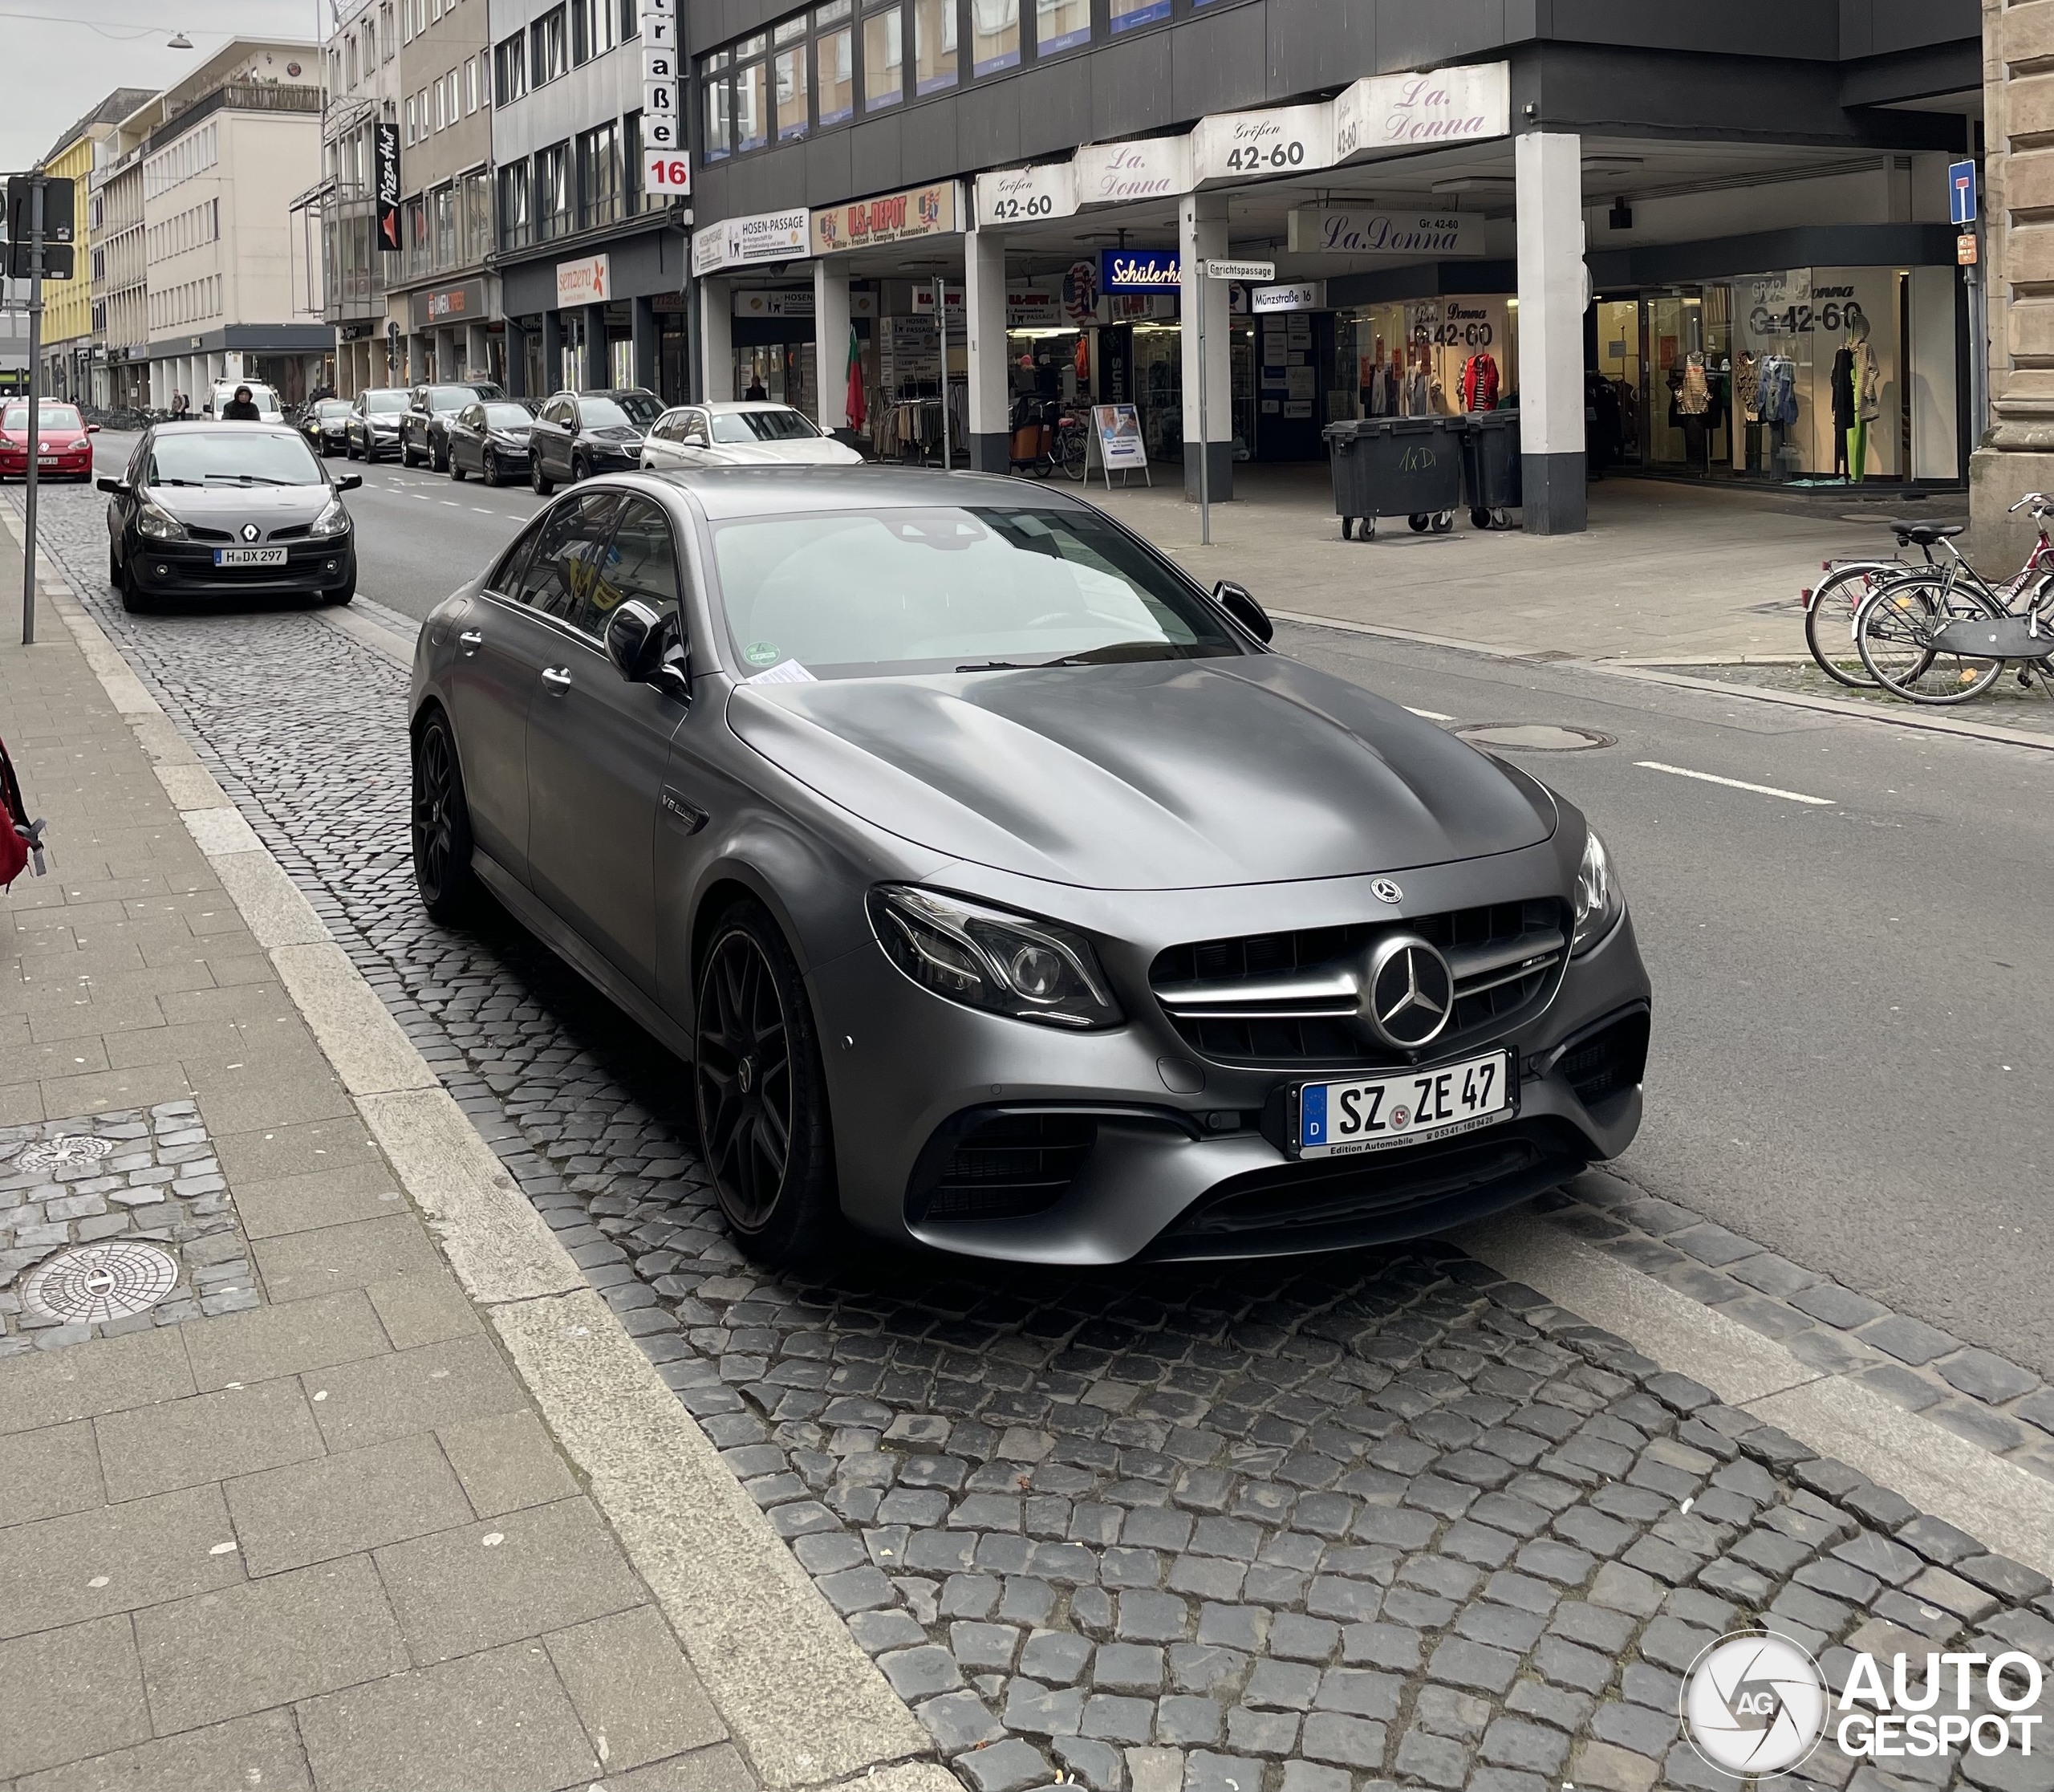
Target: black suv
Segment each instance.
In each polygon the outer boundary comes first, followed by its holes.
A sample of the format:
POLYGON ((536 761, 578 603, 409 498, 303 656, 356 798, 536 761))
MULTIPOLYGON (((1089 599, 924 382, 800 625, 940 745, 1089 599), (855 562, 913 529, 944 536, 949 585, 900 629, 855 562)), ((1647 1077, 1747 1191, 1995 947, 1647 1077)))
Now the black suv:
POLYGON ((665 408, 660 398, 643 388, 557 392, 542 404, 529 435, 530 483, 536 494, 547 496, 558 482, 580 481, 596 473, 635 469, 639 465, 642 441, 649 428, 665 408))
POLYGON ((410 466, 420 461, 443 473, 449 469, 448 424, 452 417, 466 405, 479 400, 504 399, 505 392, 496 382, 480 381, 465 383, 427 383, 415 386, 410 391, 407 408, 400 420, 399 444, 401 464, 410 466))

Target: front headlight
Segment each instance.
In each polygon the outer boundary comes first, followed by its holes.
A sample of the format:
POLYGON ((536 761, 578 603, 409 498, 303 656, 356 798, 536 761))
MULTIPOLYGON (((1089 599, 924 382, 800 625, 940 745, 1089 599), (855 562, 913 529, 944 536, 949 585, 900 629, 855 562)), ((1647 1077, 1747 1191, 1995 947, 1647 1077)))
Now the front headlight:
POLYGON ((338 494, 333 497, 309 528, 309 535, 316 538, 330 538, 346 533, 350 526, 349 517, 340 498, 338 494))
POLYGON ((908 886, 883 885, 871 891, 869 904, 873 927, 888 957, 916 983, 947 998, 1013 1018, 1075 1030, 1109 1028, 1123 1020, 1086 940, 1054 923, 990 908, 961 898, 908 886))
POLYGON ((1572 955, 1581 953, 1596 945, 1609 933, 1625 910, 1624 894, 1600 839, 1593 831, 1589 831, 1577 879, 1575 922, 1572 945, 1572 955))
POLYGON ((141 534, 160 540, 174 541, 189 538, 186 527, 174 517, 147 498, 138 509, 136 527, 141 534))

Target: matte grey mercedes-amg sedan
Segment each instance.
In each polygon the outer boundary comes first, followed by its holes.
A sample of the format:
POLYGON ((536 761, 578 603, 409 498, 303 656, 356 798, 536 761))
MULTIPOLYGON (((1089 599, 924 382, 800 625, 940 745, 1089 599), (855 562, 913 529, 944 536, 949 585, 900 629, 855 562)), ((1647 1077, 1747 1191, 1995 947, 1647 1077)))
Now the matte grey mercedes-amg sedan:
POLYGON ((1238 586, 1211 591, 1091 506, 1038 486, 985 476, 859 468, 716 469, 601 477, 546 507, 487 572, 435 609, 420 640, 412 689, 413 856, 421 898, 441 918, 488 891, 690 1067, 704 1153, 724 1213, 745 1250, 768 1262, 820 1250, 842 1217, 871 1234, 975 1256, 1079 1266, 1317 1251, 1413 1236, 1515 1203, 1625 1148, 1639 1124, 1650 992, 1616 875, 1581 815, 1530 778, 1376 696, 1268 650, 1269 618, 1238 586))

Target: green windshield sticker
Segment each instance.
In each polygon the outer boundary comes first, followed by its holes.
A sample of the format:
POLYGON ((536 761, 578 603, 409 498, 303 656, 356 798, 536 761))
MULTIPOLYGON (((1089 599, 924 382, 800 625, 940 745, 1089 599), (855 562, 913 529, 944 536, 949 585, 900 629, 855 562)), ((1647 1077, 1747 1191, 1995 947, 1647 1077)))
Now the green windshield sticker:
POLYGON ((781 650, 776 644, 759 641, 750 644, 745 650, 745 657, 751 664, 765 666, 774 664, 781 656, 781 650))

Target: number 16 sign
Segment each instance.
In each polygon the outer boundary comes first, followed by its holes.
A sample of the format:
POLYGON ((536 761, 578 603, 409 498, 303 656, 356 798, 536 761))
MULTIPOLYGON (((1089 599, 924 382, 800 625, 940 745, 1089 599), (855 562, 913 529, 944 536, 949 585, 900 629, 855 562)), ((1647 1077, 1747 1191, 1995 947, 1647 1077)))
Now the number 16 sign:
POLYGON ((643 185, 650 197, 686 196, 691 192, 690 170, 681 116, 681 59, 676 47, 676 0, 639 0, 643 57, 643 95, 642 132, 643 185))

